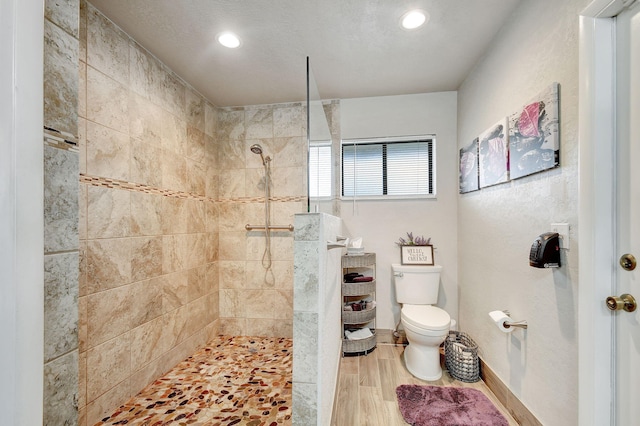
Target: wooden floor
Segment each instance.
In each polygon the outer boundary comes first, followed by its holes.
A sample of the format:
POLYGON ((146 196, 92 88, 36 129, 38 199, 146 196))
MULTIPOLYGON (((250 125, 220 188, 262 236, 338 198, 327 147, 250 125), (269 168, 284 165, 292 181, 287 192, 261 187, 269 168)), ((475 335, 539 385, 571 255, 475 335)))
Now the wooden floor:
POLYGON ((402 356, 404 349, 402 338, 396 339, 389 330, 377 330, 378 340, 376 350, 365 356, 348 356, 341 358, 336 396, 331 426, 356 426, 360 425, 385 426, 407 426, 399 411, 395 391, 396 387, 401 384, 413 384, 470 387, 481 390, 495 405, 509 422, 510 426, 519 425, 508 413, 493 394, 482 381, 475 383, 465 383, 452 379, 445 370, 441 379, 434 382, 423 381, 412 376, 406 369, 402 356))

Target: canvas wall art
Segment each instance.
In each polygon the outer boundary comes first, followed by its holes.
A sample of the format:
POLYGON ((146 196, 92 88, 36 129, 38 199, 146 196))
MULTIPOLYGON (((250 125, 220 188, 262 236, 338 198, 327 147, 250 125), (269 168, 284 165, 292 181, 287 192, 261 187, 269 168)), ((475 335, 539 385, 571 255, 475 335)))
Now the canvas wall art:
POLYGON ((507 117, 492 126, 480 135, 478 139, 479 159, 479 184, 481 188, 509 181, 509 155, 507 125, 507 117))
POLYGON ((478 165, 478 137, 472 141, 472 143, 464 148, 460 149, 459 166, 459 193, 465 193, 479 190, 478 165))
POLYGON ((510 178, 515 179, 559 166, 559 83, 553 83, 524 107, 509 117, 509 144, 510 166, 510 178))

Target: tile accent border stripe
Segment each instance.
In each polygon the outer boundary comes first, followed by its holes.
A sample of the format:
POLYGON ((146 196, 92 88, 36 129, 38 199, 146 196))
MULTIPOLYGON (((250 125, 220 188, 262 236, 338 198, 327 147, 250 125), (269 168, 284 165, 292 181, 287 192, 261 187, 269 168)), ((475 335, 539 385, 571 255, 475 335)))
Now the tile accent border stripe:
MULTIPOLYGON (((210 201, 220 203, 251 203, 264 202, 264 197, 242 197, 227 199, 216 199, 193 193, 167 189, 162 189, 147 185, 115 179, 86 175, 80 172, 80 182, 86 184, 94 186, 110 188, 161 195, 173 198, 189 199, 200 201, 210 201)), ((269 200, 275 202, 306 202, 307 197, 303 196, 285 196, 283 197, 270 197, 269 200)))
POLYGON ((51 147, 70 151, 75 152, 79 152, 78 143, 77 139, 75 136, 65 132, 62 132, 52 128, 44 126, 44 141, 45 145, 51 146, 51 147))

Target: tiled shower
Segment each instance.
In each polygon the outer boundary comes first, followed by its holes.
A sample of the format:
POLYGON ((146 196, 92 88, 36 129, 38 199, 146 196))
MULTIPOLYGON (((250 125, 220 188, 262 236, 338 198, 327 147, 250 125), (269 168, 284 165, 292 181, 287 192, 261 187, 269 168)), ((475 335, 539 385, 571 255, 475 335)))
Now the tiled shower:
POLYGON ((253 143, 260 143, 272 159, 271 211, 273 224, 293 224, 293 214, 306 211, 306 112, 303 103, 219 108, 210 103, 86 1, 48 2, 45 26, 45 93, 46 195, 49 241, 53 241, 46 258, 48 323, 46 330, 45 387, 45 424, 63 424, 73 418, 77 403, 80 425, 92 424, 217 334, 293 337, 293 234, 285 230, 271 233, 273 269, 267 274, 261 262, 265 245, 263 231, 245 231, 244 225, 264 222, 264 170, 259 158, 248 150, 253 143), (61 199, 69 200, 62 215, 61 199))

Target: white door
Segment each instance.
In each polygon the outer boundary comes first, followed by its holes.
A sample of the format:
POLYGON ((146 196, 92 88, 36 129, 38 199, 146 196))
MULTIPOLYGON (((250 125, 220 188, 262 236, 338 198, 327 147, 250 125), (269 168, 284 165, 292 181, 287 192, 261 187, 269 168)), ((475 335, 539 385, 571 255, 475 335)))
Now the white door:
MULTIPOLYGON (((633 270, 632 259, 626 256, 627 266, 623 266, 621 259, 625 254, 631 254, 640 262, 640 1, 617 16, 616 26, 616 122, 617 168, 616 191, 617 227, 616 240, 617 252, 614 259, 617 292, 615 296, 626 294, 637 297, 640 302, 640 264, 633 270)), ((616 426, 640 425, 640 308, 628 313, 624 308, 614 312, 615 377, 616 381, 614 392, 616 426)))

